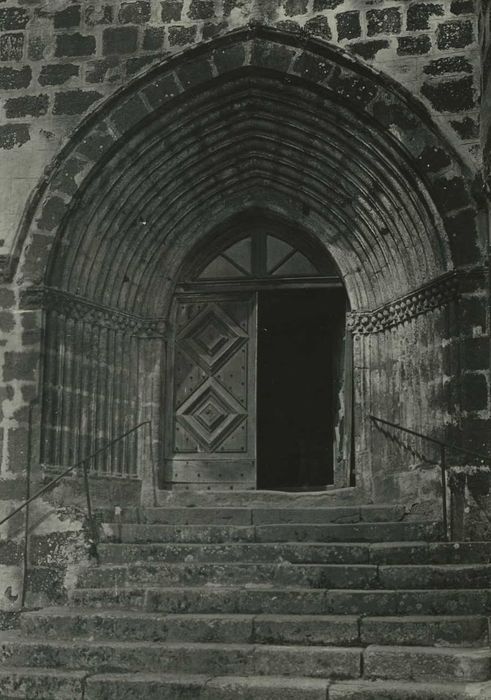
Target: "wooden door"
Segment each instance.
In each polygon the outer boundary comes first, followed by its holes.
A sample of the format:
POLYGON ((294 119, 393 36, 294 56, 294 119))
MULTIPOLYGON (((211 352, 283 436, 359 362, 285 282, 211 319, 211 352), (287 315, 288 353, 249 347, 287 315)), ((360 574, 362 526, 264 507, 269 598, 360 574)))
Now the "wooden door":
POLYGON ((255 434, 256 410, 256 302, 255 295, 250 293, 223 296, 212 294, 183 296, 176 298, 172 346, 170 350, 168 385, 173 388, 168 413, 171 417, 171 425, 167 426, 166 463, 166 481, 188 487, 253 489, 256 485, 256 438, 255 434))

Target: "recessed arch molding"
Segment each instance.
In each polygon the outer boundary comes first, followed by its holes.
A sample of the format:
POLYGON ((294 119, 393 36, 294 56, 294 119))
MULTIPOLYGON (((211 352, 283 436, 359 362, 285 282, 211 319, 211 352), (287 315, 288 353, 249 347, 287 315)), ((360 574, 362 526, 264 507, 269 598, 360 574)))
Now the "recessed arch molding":
MULTIPOLYGON (((233 220, 256 212, 289 225, 324 248, 335 262, 350 300, 350 327, 356 338, 353 363, 369 376, 387 364, 398 368, 383 388, 361 379, 355 403, 359 418, 375 408, 384 390, 394 394, 393 416, 430 432, 457 407, 449 407, 442 377, 421 375, 402 390, 401 354, 420 333, 425 340, 418 351, 421 365, 443 368, 442 338, 448 337, 451 309, 458 303, 461 281, 482 270, 484 245, 473 188, 474 179, 420 104, 399 85, 324 42, 256 25, 234 32, 167 59, 119 91, 87 119, 74 134, 31 199, 8 270, 22 287, 24 307, 44 307, 47 321, 43 399, 43 461, 62 464, 150 414, 158 424, 164 385, 166 321, 179 275, 191 252, 233 220), (82 357, 82 372, 62 366, 61 354, 69 364, 82 357), (369 339, 374 333, 385 346, 375 350, 369 339), (408 405, 401 405, 400 391, 412 393, 408 405), (429 410, 414 409, 423 402, 429 410)), ((359 435, 360 464, 372 438, 362 426, 359 435)), ((130 454, 120 455, 118 473, 129 473, 130 466, 121 466, 130 454)))

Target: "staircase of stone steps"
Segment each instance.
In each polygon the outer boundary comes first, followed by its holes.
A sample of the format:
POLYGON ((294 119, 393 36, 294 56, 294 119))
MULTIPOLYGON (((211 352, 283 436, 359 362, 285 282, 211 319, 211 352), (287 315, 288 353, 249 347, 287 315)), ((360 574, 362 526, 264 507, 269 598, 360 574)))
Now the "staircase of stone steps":
POLYGON ((440 523, 410 520, 401 506, 318 506, 299 500, 293 505, 266 507, 262 501, 233 501, 197 507, 189 495, 158 508, 139 508, 101 512, 103 540, 99 546, 100 562, 81 571, 67 606, 24 612, 18 630, 1 633, 0 698, 87 700, 317 700, 442 700, 491 699, 491 649, 489 645, 489 619, 491 604, 491 542, 443 543, 440 523))

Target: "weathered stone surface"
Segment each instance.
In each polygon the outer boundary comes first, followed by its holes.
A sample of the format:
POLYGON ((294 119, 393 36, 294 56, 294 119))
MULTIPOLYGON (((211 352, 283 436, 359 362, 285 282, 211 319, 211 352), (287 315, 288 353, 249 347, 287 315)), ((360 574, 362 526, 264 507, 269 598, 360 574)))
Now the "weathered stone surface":
POLYGON ((444 5, 440 2, 418 2, 408 6, 407 17, 407 28, 409 31, 430 29, 429 20, 435 17, 440 17, 444 15, 444 5))
POLYGON ((470 117, 464 117, 463 119, 457 120, 451 120, 450 124, 462 139, 474 139, 478 138, 479 132, 479 125, 476 120, 475 120, 470 117))
POLYGON ((196 26, 171 26, 169 29, 169 42, 171 46, 185 45, 191 43, 195 40, 197 32, 196 26))
POLYGON ((69 34, 58 34, 56 37, 56 42, 55 55, 58 57, 68 57, 89 56, 95 53, 96 47, 96 41, 94 36, 90 35, 83 35, 80 33, 71 33, 69 34))
POLYGON ((304 26, 304 30, 314 36, 322 37, 326 39, 332 39, 332 34, 327 17, 321 16, 314 17, 307 21, 304 26))
POLYGON ((315 12, 332 9, 336 9, 338 6, 342 4, 343 0, 314 0, 314 10, 315 12))
POLYGON ((86 68, 85 78, 88 83, 100 83, 110 79, 115 73, 117 77, 117 72, 120 65, 120 57, 112 55, 107 57, 104 59, 94 61, 88 64, 86 68))
POLYGON ((475 98, 473 81, 472 77, 466 77, 460 79, 448 80, 432 83, 427 82, 423 84, 421 91, 435 109, 440 112, 458 112, 468 110, 473 108, 475 104, 475 98))
POLYGON ((28 96, 9 98, 5 103, 5 112, 7 117, 14 118, 28 116, 38 117, 47 113, 48 109, 49 101, 48 95, 38 95, 36 96, 28 96))
POLYGON ((338 40, 358 38, 361 34, 360 12, 358 11, 339 12, 336 17, 338 40))
POLYGON ((22 60, 25 39, 23 34, 19 33, 11 33, 0 35, 0 61, 18 61, 22 60))
POLYGON ((449 73, 472 73, 472 65, 466 57, 462 56, 450 56, 430 61, 424 68, 424 72, 430 75, 439 75, 449 73))
POLYGON ((17 124, 0 125, 0 149, 4 149, 9 150, 21 146, 30 140, 29 125, 27 124, 17 124))
POLYGON ((427 35, 420 35, 416 36, 398 37, 398 46, 397 53, 400 55, 421 55, 429 52, 431 48, 431 38, 427 35))
POLYGON ((465 14, 471 14, 475 12, 475 4, 474 0, 452 0, 450 9, 452 13, 456 15, 465 14))
POLYGON ((35 371, 38 366, 39 359, 36 352, 11 351, 5 353, 3 368, 3 380, 8 382, 13 379, 21 379, 26 380, 33 379, 35 371))
POLYGON ((123 2, 118 16, 121 23, 139 24, 143 24, 149 21, 151 13, 151 6, 149 0, 136 0, 132 2, 123 2))
POLYGON ((145 50, 155 51, 160 49, 162 47, 164 38, 164 32, 163 28, 159 27, 150 27, 145 30, 142 47, 145 50))
POLYGON ((456 48, 462 48, 467 46, 472 43, 474 39, 472 22, 468 20, 463 21, 457 20, 453 20, 439 25, 437 29, 437 40, 438 48, 444 50, 456 48))
POLYGON ((182 0, 164 0, 161 4, 162 9, 161 12, 161 17, 163 22, 180 21, 181 19, 183 8, 183 4, 182 0))
POLYGON ((29 21, 29 13, 27 9, 19 7, 5 7, 0 9, 0 31, 17 30, 25 29, 29 21))
POLYGON ((69 90, 71 91, 60 92, 55 94, 55 98, 53 110, 53 114, 63 114, 70 115, 83 113, 95 102, 104 96, 95 90, 69 90))
POLYGON ((0 67, 0 88, 5 90, 25 88, 29 86, 32 76, 32 72, 30 66, 26 66, 19 69, 7 67, 0 67))
POLYGON ((388 34, 399 33, 402 28, 402 19, 400 9, 397 7, 388 7, 390 8, 367 10, 367 20, 368 36, 373 36, 379 34, 388 34))
POLYGON ((136 27, 122 27, 118 28, 112 28, 104 29, 103 34, 103 51, 104 55, 133 53, 136 49, 138 35, 136 27))
POLYGON ((104 5, 91 5, 85 8, 85 22, 87 26, 107 25, 113 23, 113 11, 114 9, 111 5, 108 4, 104 5))
POLYGON ((190 6, 187 14, 190 19, 196 20, 200 20, 209 19, 215 15, 215 3, 211 0, 191 0, 190 6))
POLYGON ((466 373, 462 380, 462 403, 464 410, 472 412, 483 410, 487 410, 488 402, 487 398, 488 394, 488 385, 486 377, 484 374, 472 374, 466 373))
POLYGON ((42 67, 39 77, 39 83, 44 86, 47 85, 59 85, 63 84, 72 78, 79 76, 79 66, 71 63, 65 64, 49 64, 42 67))
POLYGON ((378 40, 366 41, 353 43, 348 46, 350 52, 367 60, 373 59, 377 54, 381 50, 389 48, 389 42, 383 38, 378 40))
POLYGON ((291 17, 293 16, 305 14, 307 10, 308 5, 307 0, 284 0, 283 5, 286 15, 291 17))
POLYGON ((81 16, 81 9, 80 5, 72 5, 55 13, 54 18, 54 28, 71 28, 80 26, 81 16))
POLYGON ((428 679, 433 681, 438 680, 483 681, 488 679, 490 663, 489 651, 485 650, 454 650, 434 648, 423 648, 419 647, 408 649, 393 647, 374 647, 368 648, 364 655, 364 673, 369 678, 384 678, 417 680, 428 679))

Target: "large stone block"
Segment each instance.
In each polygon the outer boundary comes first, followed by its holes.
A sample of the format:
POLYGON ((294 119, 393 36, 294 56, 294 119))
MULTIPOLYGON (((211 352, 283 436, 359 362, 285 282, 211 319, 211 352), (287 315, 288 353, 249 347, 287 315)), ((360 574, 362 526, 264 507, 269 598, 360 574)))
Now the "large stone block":
POLYGON ((119 54, 126 54, 135 52, 137 48, 138 32, 137 27, 132 26, 130 27, 108 28, 103 31, 103 51, 104 55, 119 54))
POLYGON ((38 95, 36 96, 22 96, 8 99, 5 103, 5 112, 7 117, 12 118, 24 117, 27 116, 37 117, 47 114, 49 103, 49 99, 48 95, 38 95))
POLYGON ((9 150, 18 147, 20 147, 30 140, 29 124, 20 124, 16 123, 14 124, 0 125, 0 149, 9 150))
POLYGON ((22 60, 25 40, 23 33, 8 33, 0 36, 0 61, 18 61, 22 60))
POLYGON ((438 25, 437 34, 437 44, 439 49, 444 50, 459 48, 463 48, 473 43, 474 39, 473 23, 469 20, 452 20, 438 25))
POLYGON ((74 77, 78 77, 79 73, 79 66, 71 63, 65 64, 61 63, 59 64, 50 64, 42 66, 38 80, 40 84, 44 86, 49 85, 59 85, 63 84, 74 77))
POLYGON ((422 95, 427 98, 434 109, 438 112, 448 112, 455 113, 474 109, 476 105, 476 98, 472 76, 464 78, 434 82, 425 82, 421 89, 422 95))
POLYGON ((355 10, 356 11, 339 12, 336 17, 338 40, 351 39, 357 38, 361 36, 361 31, 360 12, 355 10))
POLYGON ((399 7, 388 7, 388 8, 368 10, 367 13, 367 26, 368 36, 372 36, 380 34, 390 34, 399 33, 402 28, 402 17, 399 7))
POLYGON ((193 43, 195 41, 197 33, 197 27, 194 25, 190 26, 171 26, 168 31, 169 42, 171 46, 179 46, 193 43))
POLYGON ((214 0, 192 0, 189 7, 188 14, 189 18, 195 20, 201 20, 208 19, 212 18, 215 14, 215 4, 214 0))
POLYGON ((182 0, 164 0, 161 4, 161 16, 162 22, 166 23, 173 21, 180 21, 181 19, 183 8, 183 4, 182 0))
POLYGON ((28 87, 30 84, 32 76, 32 72, 30 66, 26 66, 21 68, 0 67, 0 89, 6 90, 13 89, 19 89, 28 87))
POLYGON ((81 10, 80 5, 71 5, 60 11, 54 13, 54 26, 56 29, 61 28, 71 28, 80 26, 81 16, 81 10))
POLYGON ((53 110, 53 114, 75 115, 82 114, 97 101, 104 96, 99 92, 94 90, 69 90, 71 91, 60 92, 56 93, 53 110))
POLYGON ((373 60, 379 51, 389 48, 389 41, 385 39, 377 39, 379 40, 363 41, 349 44, 348 49, 353 54, 361 57, 366 60, 373 60))
POLYGON ((95 36, 89 35, 83 35, 79 33, 71 33, 69 34, 60 34, 56 36, 56 44, 55 53, 56 57, 66 57, 89 56, 95 53, 96 47, 96 41, 95 36))
POLYGON ((3 375, 3 380, 7 382, 13 380, 30 380, 34 379, 36 370, 39 362, 39 357, 38 353, 30 351, 26 352, 18 351, 9 351, 4 354, 3 375))
POLYGON ((332 38, 332 34, 328 19, 327 17, 320 15, 310 19, 305 23, 304 28, 305 31, 313 36, 320 37, 324 39, 329 40, 332 38))
POLYGON ((430 28, 429 20, 435 17, 439 17, 444 15, 444 5, 440 2, 418 2, 408 6, 407 17, 407 29, 410 31, 421 30, 425 30, 430 28))
POLYGON ((30 17, 28 10, 20 7, 5 7, 0 9, 0 31, 25 29, 29 21, 30 17))
POLYGON ((121 23, 140 24, 144 24, 149 21, 151 13, 151 6, 149 0, 136 0, 133 2, 123 2, 118 16, 121 23))

